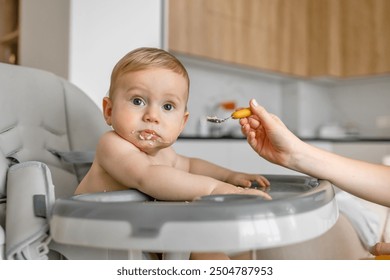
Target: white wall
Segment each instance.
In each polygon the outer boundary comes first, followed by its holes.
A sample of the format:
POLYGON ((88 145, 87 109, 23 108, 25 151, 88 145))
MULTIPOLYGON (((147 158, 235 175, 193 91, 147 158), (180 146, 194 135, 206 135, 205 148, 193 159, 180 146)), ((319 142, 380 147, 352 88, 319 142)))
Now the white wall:
POLYGON ((329 93, 331 100, 334 117, 342 123, 347 125, 356 126, 362 135, 372 137, 377 137, 390 138, 390 76, 380 76, 376 77, 368 77, 340 82, 330 88, 329 93))
POLYGON ((110 73, 117 60, 130 50, 142 46, 163 47, 163 0, 33 0, 21 0, 20 8, 21 12, 20 17, 20 51, 19 56, 20 64, 50 71, 71 81, 85 91, 100 107, 102 98, 108 90, 110 73))
POLYGON ((162 0, 117 0, 71 0, 70 43, 69 64, 70 62, 69 80, 80 87, 89 94, 100 107, 101 100, 108 90, 111 71, 118 60, 124 55, 132 49, 144 46, 157 47, 162 47, 162 0))
MULTIPOLYGON (((211 115, 220 114, 219 117, 229 116, 229 112, 217 112, 215 106, 222 101, 235 101, 238 107, 248 107, 250 98, 255 98, 270 111, 278 115, 281 114, 282 85, 289 79, 276 75, 269 75, 265 73, 253 71, 245 68, 228 65, 176 54, 188 71, 190 78, 190 94, 188 108, 190 115, 189 120, 185 129, 182 135, 197 135, 199 132, 200 121, 211 115)), ((226 129, 235 130, 237 134, 241 135, 239 123, 233 119, 221 125, 209 124, 209 127, 216 126, 226 129)))
MULTIPOLYGON (((297 98, 298 110, 296 133, 302 137, 316 137, 318 133, 318 128, 324 124, 332 121, 331 107, 328 92, 328 87, 320 84, 307 81, 296 81, 297 89, 297 98)), ((290 105, 284 104, 284 107, 290 105)), ((292 116, 284 116, 287 118, 292 116)))

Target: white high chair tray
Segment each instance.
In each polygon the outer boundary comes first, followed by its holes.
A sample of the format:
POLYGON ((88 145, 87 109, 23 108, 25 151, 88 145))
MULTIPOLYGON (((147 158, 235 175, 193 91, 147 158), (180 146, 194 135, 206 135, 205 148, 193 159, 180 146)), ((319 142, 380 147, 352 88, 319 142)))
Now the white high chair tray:
POLYGON ((215 251, 238 251, 254 249, 262 249, 282 246, 304 241, 322 235, 334 225, 338 217, 338 211, 333 188, 329 182, 302 176, 268 175, 271 185, 269 192, 274 200, 268 201, 256 196, 244 195, 228 195, 206 196, 195 202, 164 202, 150 201, 148 197, 134 190, 81 195, 66 199, 57 200, 54 206, 50 224, 51 235, 54 241, 63 244, 103 248, 160 252, 215 251))

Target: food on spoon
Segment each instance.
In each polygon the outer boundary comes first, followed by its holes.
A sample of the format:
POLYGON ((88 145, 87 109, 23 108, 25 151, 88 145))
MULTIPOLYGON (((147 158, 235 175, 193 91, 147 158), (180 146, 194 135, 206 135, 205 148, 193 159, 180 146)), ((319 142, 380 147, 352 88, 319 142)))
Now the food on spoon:
POLYGON ((251 115, 252 115, 252 113, 250 109, 251 108, 245 108, 243 109, 238 110, 234 112, 233 112, 231 116, 232 116, 233 119, 239 119, 243 118, 248 117, 251 115))

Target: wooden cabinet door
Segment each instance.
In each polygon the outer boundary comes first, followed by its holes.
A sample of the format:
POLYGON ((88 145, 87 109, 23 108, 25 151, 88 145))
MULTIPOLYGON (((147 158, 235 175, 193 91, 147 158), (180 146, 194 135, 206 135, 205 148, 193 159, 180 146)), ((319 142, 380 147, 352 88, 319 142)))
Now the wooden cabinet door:
POLYGON ((384 73, 390 71, 390 16, 390 1, 385 0, 223 0, 169 0, 169 48, 173 51, 261 69, 301 76, 322 76, 331 75, 340 77, 384 73))
POLYGON ((329 31, 331 35, 329 45, 329 75, 343 77, 390 73, 390 1, 386 0, 331 0, 329 8, 329 31))
MULTIPOLYGON (((235 63, 262 69, 300 75, 308 75, 310 70, 308 64, 310 56, 322 60, 323 58, 318 55, 320 48, 324 46, 323 41, 327 36, 318 36, 317 48, 309 49, 310 32, 314 27, 307 28, 309 24, 310 14, 307 8, 310 3, 318 3, 322 1, 296 0, 187 0, 170 0, 169 19, 169 48, 174 51, 210 58, 231 63, 235 63)), ((315 17, 315 24, 321 25, 321 18, 315 17)))
POLYGON ((0 62, 10 63, 14 64, 17 63, 18 39, 19 34, 18 25, 18 12, 19 0, 2 0, 0 3, 0 62))

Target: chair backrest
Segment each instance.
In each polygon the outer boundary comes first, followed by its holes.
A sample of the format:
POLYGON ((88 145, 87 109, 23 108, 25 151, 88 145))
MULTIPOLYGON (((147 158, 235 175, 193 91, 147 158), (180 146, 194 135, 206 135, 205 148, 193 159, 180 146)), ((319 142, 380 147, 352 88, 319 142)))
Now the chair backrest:
POLYGON ((0 63, 0 193, 0 197, 5 195, 5 177, 9 162, 13 160, 20 162, 35 160, 43 162, 50 168, 56 190, 55 191, 56 198, 71 196, 78 184, 77 175, 72 165, 64 162, 53 151, 63 152, 74 151, 95 151, 99 136, 109 128, 105 123, 101 112, 94 102, 81 90, 67 81, 51 73, 36 69, 0 63))
POLYGON ((51 241, 47 234, 47 213, 44 213, 51 201, 57 198, 69 197, 73 194, 85 169, 90 165, 69 163, 64 158, 78 157, 80 153, 86 152, 89 158, 93 157, 99 137, 109 128, 105 123, 101 112, 94 102, 81 90, 64 79, 45 71, 26 67, 0 63, 0 245, 0 259, 4 257, 5 250, 8 258, 44 258, 46 253, 40 250, 47 247, 46 242, 51 241), (6 233, 4 245, 4 229, 6 233), (44 196, 40 194, 42 188, 44 196))

